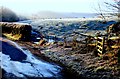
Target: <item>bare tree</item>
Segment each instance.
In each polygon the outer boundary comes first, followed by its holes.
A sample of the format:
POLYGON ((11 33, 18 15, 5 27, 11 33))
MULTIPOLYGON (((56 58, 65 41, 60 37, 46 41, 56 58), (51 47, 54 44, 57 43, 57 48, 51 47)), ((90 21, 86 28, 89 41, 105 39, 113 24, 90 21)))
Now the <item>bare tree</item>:
POLYGON ((115 16, 118 17, 118 21, 120 18, 120 0, 113 0, 115 1, 111 1, 111 3, 106 1, 107 2, 103 2, 103 4, 98 3, 98 7, 97 8, 93 8, 97 11, 98 16, 99 14, 101 18, 105 21, 107 21, 106 17, 111 17, 115 16))
POLYGON ((112 11, 111 12, 110 14, 114 16, 118 16, 116 17, 120 18, 120 0, 114 0, 114 3, 112 3, 104 2, 108 8, 108 10, 112 11))
POLYGON ((98 14, 99 13, 105 22, 106 22, 106 19, 102 11, 100 4, 98 3, 99 10, 98 14))

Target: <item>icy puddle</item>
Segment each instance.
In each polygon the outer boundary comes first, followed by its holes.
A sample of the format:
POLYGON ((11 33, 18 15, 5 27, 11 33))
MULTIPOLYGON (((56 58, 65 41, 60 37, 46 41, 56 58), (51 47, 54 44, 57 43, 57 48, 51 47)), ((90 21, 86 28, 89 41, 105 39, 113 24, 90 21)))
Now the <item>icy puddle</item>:
POLYGON ((30 78, 34 79, 35 78, 49 78, 60 79, 63 77, 60 74, 60 73, 62 69, 60 66, 53 64, 51 64, 49 63, 38 59, 34 56, 33 56, 29 50, 24 50, 14 42, 9 40, 4 40, 4 41, 0 41, 1 42, 2 42, 2 51, 0 52, 1 56, 0 54, 0 59, 1 63, 0 64, 2 69, 4 70, 3 75, 4 78, 9 78, 13 79, 20 78, 26 78, 24 79, 28 78, 26 79, 30 78))

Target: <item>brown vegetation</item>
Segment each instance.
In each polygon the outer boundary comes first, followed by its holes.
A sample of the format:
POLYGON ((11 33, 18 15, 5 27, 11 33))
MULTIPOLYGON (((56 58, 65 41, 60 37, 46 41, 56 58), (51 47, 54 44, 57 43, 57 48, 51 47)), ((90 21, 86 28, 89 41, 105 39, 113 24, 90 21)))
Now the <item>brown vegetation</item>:
POLYGON ((27 24, 23 24, 11 23, 1 22, 0 25, 1 30, 2 29, 3 36, 4 35, 8 37, 13 39, 14 40, 29 40, 30 39, 32 27, 31 26, 27 24))

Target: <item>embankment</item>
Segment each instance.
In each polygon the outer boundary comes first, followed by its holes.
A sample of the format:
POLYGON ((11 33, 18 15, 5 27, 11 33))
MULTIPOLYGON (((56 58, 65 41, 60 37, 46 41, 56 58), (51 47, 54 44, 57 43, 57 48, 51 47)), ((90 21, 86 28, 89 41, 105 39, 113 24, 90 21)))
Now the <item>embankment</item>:
POLYGON ((20 24, 22 23, 12 23, 4 22, 0 22, 0 29, 2 29, 2 35, 3 35, 13 40, 29 40, 31 35, 31 31, 32 29, 31 25, 27 24, 22 24, 24 23, 20 24))

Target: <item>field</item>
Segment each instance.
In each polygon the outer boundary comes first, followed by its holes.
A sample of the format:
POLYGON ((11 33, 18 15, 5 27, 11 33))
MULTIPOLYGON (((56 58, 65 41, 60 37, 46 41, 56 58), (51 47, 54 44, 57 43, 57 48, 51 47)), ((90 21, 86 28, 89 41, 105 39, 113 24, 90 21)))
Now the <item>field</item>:
MULTIPOLYGON (((92 37, 98 37, 98 35, 105 36, 107 35, 107 30, 111 24, 115 24, 117 22, 111 20, 106 22, 102 20, 98 19, 82 19, 84 18, 80 19, 76 18, 78 19, 48 19, 32 20, 28 20, 19 22, 16 24, 27 23, 32 27, 31 34, 31 36, 28 41, 18 40, 14 42, 18 43, 22 48, 23 46, 23 50, 29 49, 31 53, 35 55, 41 59, 41 58, 51 63, 53 62, 56 63, 65 69, 61 72, 63 75, 63 72, 71 73, 71 75, 69 78, 68 74, 66 78, 73 79, 74 79, 75 76, 78 79, 85 78, 100 79, 113 78, 118 79, 120 78, 119 73, 120 75, 119 66, 119 49, 112 49, 108 48, 104 49, 107 50, 106 53, 103 53, 102 56, 98 55, 98 51, 96 49, 96 42, 93 46, 89 44, 91 40, 90 41, 88 40, 92 37)), ((93 38, 92 40, 94 42, 95 42, 93 38)))

